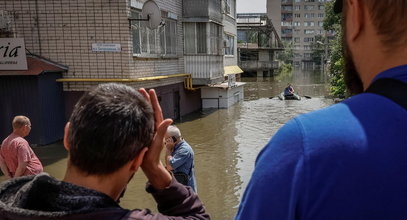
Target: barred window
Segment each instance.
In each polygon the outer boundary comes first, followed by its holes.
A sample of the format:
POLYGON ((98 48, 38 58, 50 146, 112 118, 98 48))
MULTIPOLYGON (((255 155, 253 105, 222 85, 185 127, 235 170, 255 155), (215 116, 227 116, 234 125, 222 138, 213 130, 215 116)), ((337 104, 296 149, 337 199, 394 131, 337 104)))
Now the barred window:
MULTIPOLYGON (((177 38, 177 21, 170 19, 164 19, 165 25, 156 29, 152 30, 146 27, 147 22, 143 21, 139 21, 131 20, 131 28, 133 47, 133 54, 145 55, 152 54, 176 54, 176 50, 177 46, 176 44, 177 38)), ((131 18, 136 19, 141 19, 141 13, 137 10, 131 10, 131 18)))

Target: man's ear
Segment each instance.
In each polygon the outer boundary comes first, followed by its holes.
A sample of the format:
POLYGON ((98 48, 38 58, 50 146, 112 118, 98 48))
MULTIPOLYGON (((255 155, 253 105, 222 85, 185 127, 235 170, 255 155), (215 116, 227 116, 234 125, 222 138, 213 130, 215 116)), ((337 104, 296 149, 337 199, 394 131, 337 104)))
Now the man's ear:
POLYGON ((346 9, 346 31, 349 42, 353 42, 354 41, 358 38, 362 31, 363 30, 365 21, 364 22, 365 16, 364 5, 362 0, 344 0, 347 2, 346 9))
POLYGON ((70 147, 68 139, 69 138, 69 134, 70 122, 67 122, 64 129, 64 141, 63 141, 65 149, 68 151, 69 151, 70 147))
POLYGON ((140 151, 132 161, 131 164, 130 168, 132 172, 136 172, 141 165, 146 152, 149 150, 147 149, 149 148, 145 147, 144 148, 140 150, 140 151))

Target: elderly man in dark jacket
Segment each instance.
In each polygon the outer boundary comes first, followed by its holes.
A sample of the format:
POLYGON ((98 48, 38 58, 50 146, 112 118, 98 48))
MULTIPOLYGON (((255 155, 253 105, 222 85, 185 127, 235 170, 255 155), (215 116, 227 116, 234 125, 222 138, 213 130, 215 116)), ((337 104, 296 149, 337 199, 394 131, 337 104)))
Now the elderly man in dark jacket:
POLYGON ((163 139, 168 126, 173 122, 169 119, 163 120, 162 114, 154 89, 147 92, 143 89, 138 92, 127 86, 116 84, 102 84, 82 97, 76 105, 71 117, 65 128, 64 145, 69 153, 67 170, 63 181, 56 180, 44 173, 34 176, 28 176, 14 179, 3 183, 0 187, 0 219, 172 219, 210 219, 198 197, 192 190, 177 182, 165 168, 159 159, 163 144, 163 139), (142 210, 138 209, 130 210, 121 208, 117 202, 125 189, 128 183, 138 168, 142 169, 148 180, 147 191, 152 194, 157 203, 160 213, 152 214, 149 209, 142 210))

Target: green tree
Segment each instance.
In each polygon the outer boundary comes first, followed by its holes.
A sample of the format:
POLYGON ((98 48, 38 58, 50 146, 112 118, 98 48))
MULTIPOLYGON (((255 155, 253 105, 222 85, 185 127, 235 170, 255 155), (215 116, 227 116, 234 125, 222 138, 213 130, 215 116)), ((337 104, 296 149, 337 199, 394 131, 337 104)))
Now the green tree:
POLYGON ((342 40, 341 15, 339 14, 335 14, 333 10, 334 2, 336 1, 330 1, 325 4, 325 13, 326 15, 324 21, 324 27, 325 31, 331 32, 335 32, 336 34, 334 39, 330 41, 330 64, 328 70, 331 77, 330 85, 330 90, 332 95, 339 97, 344 97, 346 94, 346 88, 344 80, 344 70, 345 64, 342 51, 342 40))
POLYGON ((318 65, 321 65, 321 59, 324 55, 325 51, 325 47, 324 42, 326 42, 325 39, 325 37, 321 35, 316 35, 315 38, 314 42, 313 42, 310 44, 312 51, 311 55, 312 61, 318 65))
POLYGON ((294 56, 293 49, 293 43, 291 42, 283 42, 283 46, 284 50, 278 52, 277 59, 281 61, 286 64, 292 64, 294 56))

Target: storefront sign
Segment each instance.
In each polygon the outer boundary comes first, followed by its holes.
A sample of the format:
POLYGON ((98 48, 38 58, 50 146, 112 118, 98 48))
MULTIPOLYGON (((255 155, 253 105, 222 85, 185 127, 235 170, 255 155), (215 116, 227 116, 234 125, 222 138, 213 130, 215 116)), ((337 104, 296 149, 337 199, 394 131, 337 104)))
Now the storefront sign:
POLYGON ((25 50, 24 38, 0 38, 0 70, 27 70, 27 60, 25 50))
POLYGON ((120 52, 121 50, 121 46, 120 44, 110 43, 93 43, 92 46, 92 51, 97 52, 120 52))

